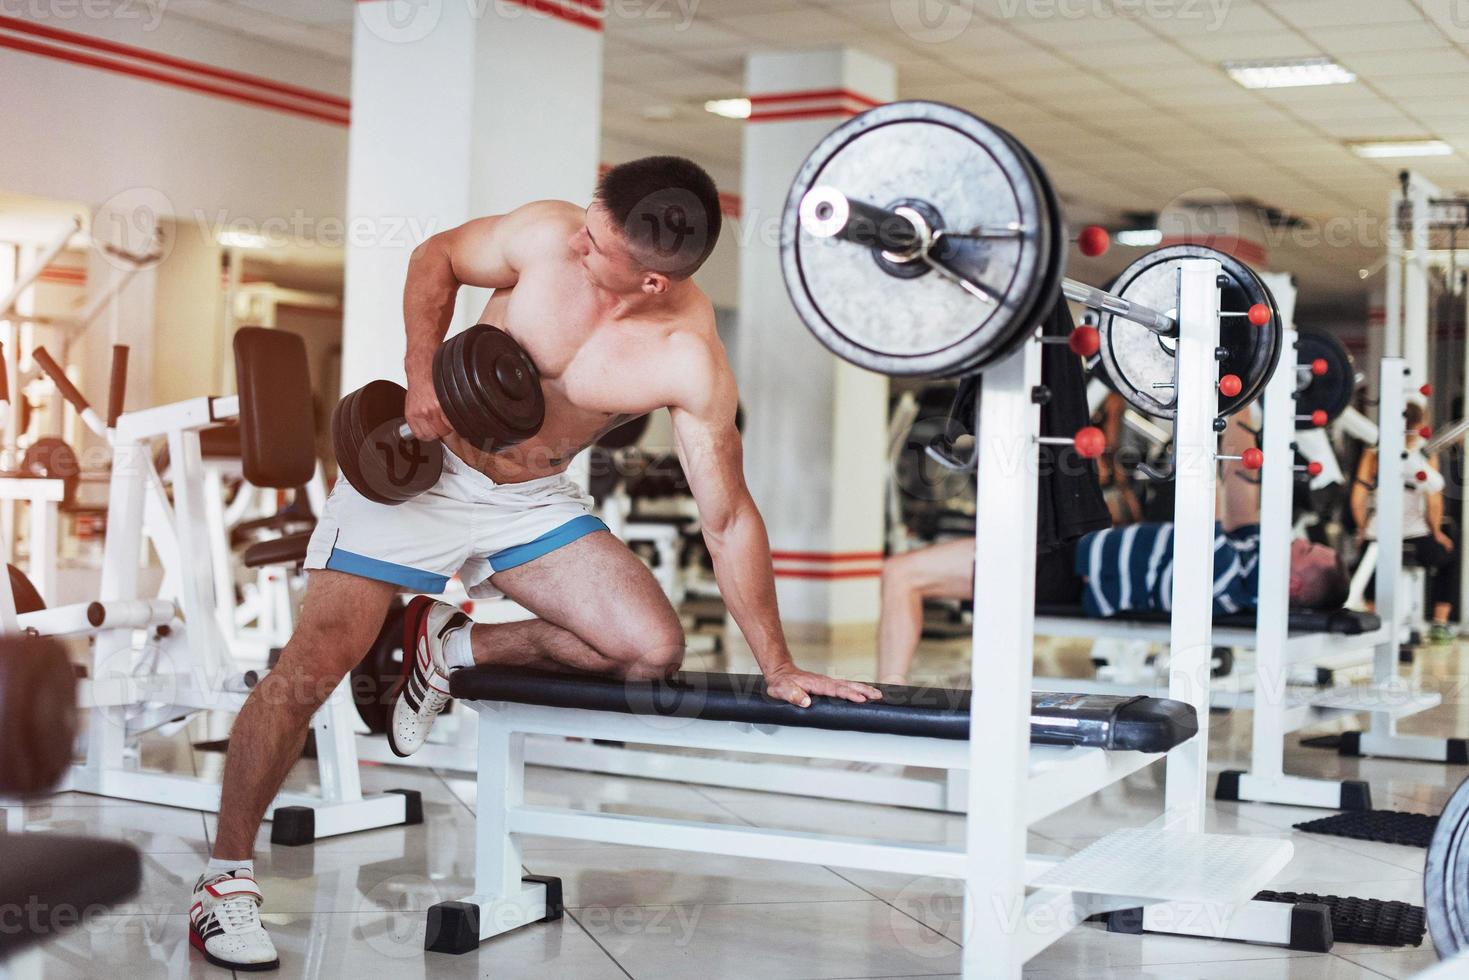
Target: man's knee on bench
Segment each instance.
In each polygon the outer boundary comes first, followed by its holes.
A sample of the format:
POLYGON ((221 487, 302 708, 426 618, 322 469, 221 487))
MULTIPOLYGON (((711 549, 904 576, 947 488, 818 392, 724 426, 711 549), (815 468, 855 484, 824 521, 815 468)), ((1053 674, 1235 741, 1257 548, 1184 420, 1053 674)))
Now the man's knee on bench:
POLYGON ((681 668, 686 648, 686 639, 681 625, 670 608, 668 615, 630 621, 625 627, 598 643, 599 652, 614 663, 613 672, 627 680, 654 680, 667 678, 681 668))

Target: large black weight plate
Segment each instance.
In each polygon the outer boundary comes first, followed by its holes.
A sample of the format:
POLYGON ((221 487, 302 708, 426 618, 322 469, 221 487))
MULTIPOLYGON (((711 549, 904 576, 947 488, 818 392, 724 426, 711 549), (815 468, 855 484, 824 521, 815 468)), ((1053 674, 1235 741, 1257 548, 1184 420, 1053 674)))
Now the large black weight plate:
POLYGON ((461 334, 447 340, 436 353, 433 362, 433 377, 436 394, 447 420, 456 433, 473 444, 476 440, 464 433, 472 433, 472 427, 465 409, 469 406, 468 392, 462 388, 452 371, 452 365, 463 362, 467 341, 466 334, 461 334))
POLYGON ((1444 808, 1429 844, 1423 872, 1425 910, 1429 933, 1440 958, 1449 958, 1469 948, 1469 779, 1459 785, 1444 808))
MULTIPOLYGON (((1259 395, 1272 374, 1280 352, 1282 327, 1275 301, 1259 278, 1245 265, 1226 253, 1200 245, 1177 245, 1154 250, 1129 265, 1114 282, 1110 292, 1164 313, 1177 309, 1177 268, 1182 259, 1211 258, 1219 260, 1225 284, 1221 289, 1220 308, 1223 313, 1241 314, 1220 317, 1219 343, 1228 353, 1219 366, 1219 375, 1232 374, 1239 376, 1243 389, 1234 397, 1219 396, 1218 413, 1225 416, 1238 411, 1259 395), (1271 309, 1271 321, 1257 328, 1243 314, 1257 302, 1271 309)), ((1175 342, 1123 317, 1103 313, 1100 326, 1103 378, 1135 408, 1152 416, 1172 419, 1176 414, 1176 401, 1170 388, 1154 386, 1173 383, 1175 342)))
POLYGON ((437 484, 442 472, 443 457, 436 444, 431 447, 414 438, 404 439, 398 431, 404 421, 405 389, 393 382, 377 380, 346 395, 334 409, 332 421, 333 443, 341 473, 351 486, 368 499, 383 504, 397 504, 417 496, 437 484))
POLYGON ((453 338, 442 347, 434 359, 435 382, 446 415, 460 436, 480 450, 494 454, 514 446, 537 434, 543 421, 545 406, 538 372, 528 354, 507 333, 488 324, 479 324, 453 338))
POLYGON ((943 376, 958 374, 1004 355, 1023 339, 1053 252, 1044 193, 1026 156, 992 126, 962 110, 935 102, 906 101, 886 104, 848 120, 820 142, 800 168, 787 199, 781 227, 781 261, 786 284, 796 310, 813 334, 838 356, 860 366, 892 375, 943 376), (947 239, 934 251, 953 272, 981 284, 996 300, 980 299, 934 270, 915 276, 891 274, 878 251, 838 239, 814 237, 800 227, 799 208, 805 194, 816 186, 831 186, 853 199, 889 209, 902 202, 919 202, 937 215, 937 225, 951 231, 1017 226, 1019 234, 987 238, 947 239))
POLYGON ((80 463, 74 450, 63 439, 52 437, 43 437, 27 448, 20 467, 24 474, 38 478, 59 479, 63 481, 63 506, 69 506, 74 503, 80 476, 80 463))
POLYGON ((358 715, 372 734, 384 734, 391 723, 390 693, 403 673, 403 623, 406 606, 396 599, 390 607, 377 637, 366 656, 351 672, 351 691, 358 715))
POLYGON ((1337 337, 1323 331, 1302 328, 1297 337, 1296 364, 1309 367, 1316 359, 1326 360, 1327 372, 1320 376, 1303 374, 1306 383, 1297 390, 1297 414, 1308 418, 1297 419, 1296 428, 1301 429, 1314 427, 1308 417, 1316 410, 1325 410, 1328 421, 1335 420, 1350 405, 1356 382, 1355 365, 1349 352, 1337 337))

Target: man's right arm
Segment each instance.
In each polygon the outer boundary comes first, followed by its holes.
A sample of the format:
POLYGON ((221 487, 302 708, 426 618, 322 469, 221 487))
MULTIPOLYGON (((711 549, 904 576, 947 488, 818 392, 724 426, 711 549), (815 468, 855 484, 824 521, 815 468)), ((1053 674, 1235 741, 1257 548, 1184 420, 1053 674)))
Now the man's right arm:
POLYGON ((432 362, 452 319, 458 288, 465 285, 499 289, 514 286, 539 225, 562 235, 564 212, 579 210, 566 202, 542 201, 529 204, 503 215, 480 218, 432 236, 415 248, 410 258, 404 289, 403 311, 407 338, 404 368, 408 378, 407 421, 419 438, 438 438, 452 431, 435 395, 432 382, 432 362))

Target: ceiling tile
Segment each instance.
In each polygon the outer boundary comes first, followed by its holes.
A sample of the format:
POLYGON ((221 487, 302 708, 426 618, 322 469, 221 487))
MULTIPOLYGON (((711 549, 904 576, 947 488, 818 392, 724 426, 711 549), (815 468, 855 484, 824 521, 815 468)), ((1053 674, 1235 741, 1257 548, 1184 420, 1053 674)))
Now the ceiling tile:
POLYGON ((1365 27, 1328 27, 1307 29, 1305 33, 1330 55, 1339 56, 1363 52, 1399 52, 1438 47, 1443 43, 1443 37, 1437 29, 1427 22, 1404 24, 1390 24, 1365 27))
MULTIPOLYGON (((1142 5, 1144 10, 1153 10, 1139 17, 1139 22, 1161 36, 1178 38, 1203 36, 1213 34, 1249 34, 1263 36, 1289 29, 1270 10, 1253 4, 1238 2, 1197 2, 1149 3, 1145 0, 1129 0, 1135 5, 1142 5)), ((1127 0, 1113 0, 1114 4, 1127 0)))
MULTIPOLYGON (((1451 45, 1439 48, 1384 52, 1360 52, 1341 56, 1341 63, 1358 74, 1366 77, 1374 84, 1385 78, 1432 76, 1455 74, 1469 75, 1469 55, 1451 45)), ((1469 92, 1469 87, 1463 87, 1460 92, 1469 92)), ((1469 16, 1469 4, 1466 4, 1466 16, 1469 16)))
POLYGON ((1351 24, 1422 22, 1422 13, 1408 0, 1294 0, 1273 6, 1273 11, 1282 21, 1302 27, 1341 26, 1351 24))

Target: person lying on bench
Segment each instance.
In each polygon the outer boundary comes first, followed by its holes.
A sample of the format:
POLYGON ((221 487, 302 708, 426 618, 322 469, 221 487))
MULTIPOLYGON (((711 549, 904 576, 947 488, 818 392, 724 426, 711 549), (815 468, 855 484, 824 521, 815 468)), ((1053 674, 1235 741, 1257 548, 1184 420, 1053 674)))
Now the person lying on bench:
POLYGON ((767 530, 744 479, 736 381, 716 331, 713 306, 691 277, 715 247, 721 220, 716 184, 697 164, 679 157, 649 157, 612 167, 601 177, 592 206, 543 200, 431 236, 413 251, 404 286, 406 421, 419 439, 442 439, 443 475, 429 491, 395 506, 375 502, 339 479, 313 534, 304 566, 310 570, 302 617, 273 670, 257 685, 234 723, 224 775, 213 859, 195 887, 191 940, 213 964, 246 971, 276 967, 276 951, 257 914, 262 894, 252 875, 251 855, 264 813, 302 751, 312 715, 371 647, 398 592, 440 593, 455 573, 474 597, 510 596, 538 618, 505 624, 475 624, 456 606, 419 596, 406 608, 405 678, 395 693, 389 743, 399 757, 419 750, 449 698, 449 673, 478 664, 511 665, 648 680, 667 676, 680 667, 686 642, 679 618, 648 567, 591 512, 592 500, 565 472, 576 454, 628 419, 667 407, 722 596, 760 666, 768 695, 805 709, 816 695, 862 702, 883 696, 877 688, 802 670, 793 661, 780 621, 767 530), (546 406, 537 435, 502 453, 484 453, 453 429, 435 392, 433 361, 453 319, 457 292, 465 284, 495 290, 480 319, 509 333, 538 368, 546 406))
MULTIPOLYGON (((1173 523, 1155 522, 1103 529, 1085 534, 1071 547, 1037 560, 1036 601, 1041 604, 1080 605, 1088 617, 1118 617, 1130 612, 1167 611, 1172 605, 1173 523)), ((973 596, 976 541, 967 537, 886 559, 882 573, 882 605, 878 649, 878 682, 904 683, 921 635, 924 598, 964 599, 973 596)), ((1214 555, 1214 613, 1220 616, 1254 609, 1257 603, 1260 484, 1235 460, 1221 463, 1214 555)), ((1291 543, 1290 602, 1295 608, 1336 609, 1346 600, 1351 582, 1339 555, 1328 547, 1297 538, 1291 543)), ((1221 453, 1236 455, 1255 444, 1236 414, 1221 438, 1221 453)))

